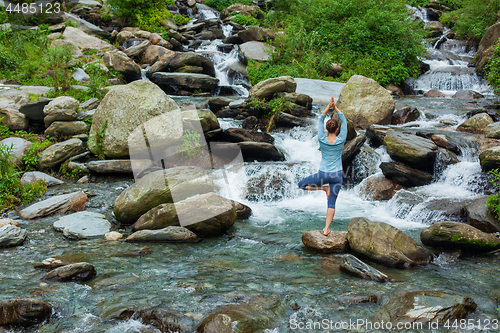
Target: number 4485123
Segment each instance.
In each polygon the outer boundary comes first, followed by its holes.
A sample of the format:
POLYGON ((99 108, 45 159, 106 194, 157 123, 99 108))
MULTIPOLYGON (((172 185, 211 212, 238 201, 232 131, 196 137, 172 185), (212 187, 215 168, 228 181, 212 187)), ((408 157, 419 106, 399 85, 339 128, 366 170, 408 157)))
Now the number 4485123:
POLYGON ((11 13, 34 14, 38 12, 50 14, 55 13, 59 13, 61 10, 61 5, 58 3, 53 4, 49 3, 37 3, 39 4, 33 3, 29 4, 25 3, 21 4, 15 4, 9 3, 6 9, 5 8, 6 12, 11 13))

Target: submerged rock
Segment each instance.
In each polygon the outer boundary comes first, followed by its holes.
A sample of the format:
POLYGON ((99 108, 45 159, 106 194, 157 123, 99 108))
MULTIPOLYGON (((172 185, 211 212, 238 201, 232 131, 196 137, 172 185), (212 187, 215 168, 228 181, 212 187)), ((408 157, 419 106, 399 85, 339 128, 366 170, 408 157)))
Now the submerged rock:
POLYGON ((86 194, 82 192, 74 192, 69 194, 54 196, 48 199, 41 201, 30 206, 20 211, 19 215, 24 219, 32 219, 49 215, 57 212, 62 213, 69 211, 80 211, 84 209, 84 206, 88 199, 86 194))
POLYGON ((69 263, 64 263, 64 262, 58 259, 50 257, 50 258, 45 259, 41 262, 39 262, 35 263, 34 267, 35 269, 48 270, 50 271, 63 266, 67 265, 69 263))
POLYGON ((372 267, 363 262, 354 256, 350 254, 344 255, 340 268, 349 273, 360 277, 364 279, 371 280, 379 282, 385 282, 390 280, 388 276, 372 267))
POLYGON ((448 221, 435 223, 421 232, 420 237, 423 244, 432 247, 456 248, 474 252, 486 252, 495 250, 500 248, 500 239, 492 234, 483 232, 476 228, 466 224, 455 222, 448 221))
POLYGON ((17 226, 10 224, 0 227, 0 248, 5 247, 11 247, 21 245, 27 237, 27 231, 17 226))
POLYGON ((50 304, 34 299, 13 299, 7 300, 0 301, 0 325, 10 325, 29 326, 41 323, 49 319, 52 313, 52 307, 50 304))
POLYGON ((393 197, 395 193, 401 189, 405 189, 405 187, 381 175, 372 175, 363 181, 360 186, 360 193, 365 199, 378 201, 389 200, 393 197))
POLYGON ((43 278, 43 280, 54 282, 86 281, 90 280, 95 277, 97 273, 93 265, 85 262, 78 263, 70 264, 63 266, 59 267, 47 273, 43 278))
POLYGON ((110 231, 111 223, 107 220, 103 214, 85 211, 83 212, 79 212, 61 217, 53 224, 53 228, 57 231, 63 232, 64 236, 70 239, 84 239, 101 237, 110 231))
POLYGON ((343 231, 331 231, 329 235, 327 236, 324 235, 322 230, 313 230, 305 232, 302 236, 302 241, 306 247, 310 248, 323 253, 340 253, 345 252, 349 250, 349 244, 347 240, 347 232, 343 231))
POLYGON ((352 250, 386 266, 395 266, 400 268, 428 263, 431 259, 431 254, 423 246, 419 244, 409 236, 400 230, 384 222, 376 222, 363 218, 354 218, 349 222, 347 239, 352 250))
POLYGON ((165 228, 157 230, 141 230, 134 233, 127 237, 126 242, 160 242, 185 243, 196 242, 200 240, 198 236, 187 228, 179 226, 170 226, 165 228))

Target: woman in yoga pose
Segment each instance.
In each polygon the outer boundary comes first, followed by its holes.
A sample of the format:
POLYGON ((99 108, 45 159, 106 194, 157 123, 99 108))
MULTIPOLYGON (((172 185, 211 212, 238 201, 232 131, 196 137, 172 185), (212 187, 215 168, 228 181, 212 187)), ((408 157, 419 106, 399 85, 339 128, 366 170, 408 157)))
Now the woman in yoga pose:
POLYGON ((326 216, 326 225, 322 232, 326 237, 330 232, 329 228, 335 214, 335 206, 336 200, 343 182, 342 153, 347 134, 347 124, 345 116, 342 114, 335 104, 334 97, 331 97, 331 101, 323 112, 319 119, 318 126, 318 140, 320 144, 322 158, 318 172, 305 178, 299 182, 299 188, 306 190, 322 190, 326 192, 328 205, 326 216), (341 121, 339 135, 336 134, 339 126, 338 122, 333 119, 328 120, 326 124, 328 135, 325 134, 324 127, 324 120, 328 111, 333 106, 341 121))

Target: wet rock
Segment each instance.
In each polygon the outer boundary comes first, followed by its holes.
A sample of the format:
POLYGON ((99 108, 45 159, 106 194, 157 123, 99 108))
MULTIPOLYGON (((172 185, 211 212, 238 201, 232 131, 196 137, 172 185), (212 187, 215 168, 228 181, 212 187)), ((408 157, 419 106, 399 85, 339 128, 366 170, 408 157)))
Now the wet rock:
POLYGON ((240 61, 244 64, 248 64, 248 61, 256 61, 263 62, 271 60, 271 54, 275 51, 275 47, 266 43, 261 42, 257 41, 248 41, 239 45, 241 54, 240 61))
POLYGON ((283 199, 285 195, 285 189, 290 183, 283 174, 277 173, 273 173, 269 172, 262 175, 257 176, 249 178, 247 184, 247 192, 246 199, 252 201, 274 201, 283 199))
POLYGON ((187 73, 175 73, 157 72, 152 75, 151 80, 155 83, 159 85, 177 86, 184 89, 199 89, 209 91, 218 87, 219 80, 211 76, 203 74, 187 73))
POLYGON ((457 248, 463 250, 474 252, 488 252, 500 248, 500 238, 498 238, 492 234, 483 232, 475 227, 463 223, 447 221, 435 223, 421 232, 420 237, 421 240, 424 245, 432 247, 441 247, 447 249, 453 249, 457 248))
POLYGON ((438 21, 430 21, 425 24, 424 29, 425 29, 429 32, 428 33, 427 37, 438 37, 442 35, 442 30, 443 32, 444 27, 442 23, 438 21))
POLYGON ((498 22, 489 27, 484 34, 478 46, 477 52, 472 62, 471 63, 475 65, 476 70, 479 74, 484 75, 486 66, 489 62, 493 54, 495 47, 493 47, 497 44, 500 37, 500 23, 498 22))
POLYGON ((276 126, 279 127, 292 128, 297 126, 302 127, 306 127, 308 124, 303 118, 297 117, 290 114, 284 113, 280 113, 276 122, 276 126))
POLYGON ((391 124, 394 125, 404 124, 410 122, 417 120, 420 116, 420 112, 415 108, 404 104, 399 103, 395 103, 395 114, 394 112, 391 118, 391 124))
POLYGON ((461 99, 474 99, 483 98, 485 97, 481 94, 471 90, 458 90, 452 97, 452 98, 461 99))
POLYGON ((20 245, 23 243, 27 236, 27 231, 17 226, 11 224, 7 224, 0 228, 0 248, 7 247, 12 247, 20 245))
POLYGON ((0 141, 0 145, 4 145, 13 149, 10 150, 10 155, 13 157, 12 160, 17 166, 22 167, 24 164, 23 159, 28 149, 32 146, 31 142, 22 138, 16 137, 10 137, 0 141))
POLYGON ((479 157, 481 166, 484 171, 489 171, 495 169, 500 168, 500 146, 497 146, 486 149, 480 153, 479 157))
POLYGON ((148 135, 148 140, 151 150, 160 147, 165 148, 177 142, 182 136, 182 122, 180 110, 176 102, 169 97, 157 86, 149 81, 139 80, 126 85, 115 86, 106 95, 100 104, 95 113, 90 131, 88 144, 90 151, 97 155, 100 149, 95 135, 104 128, 104 136, 102 140, 102 152, 106 158, 118 158, 129 157, 129 146, 140 152, 146 148, 141 130, 145 128, 148 135))
POLYGON ((493 119, 486 113, 479 113, 470 118, 463 123, 461 124, 457 127, 457 131, 475 133, 479 133, 479 134, 483 133, 485 128, 489 125, 494 123, 493 119))
POLYGON ((367 139, 364 133, 359 135, 346 143, 343 149, 342 156, 342 162, 348 165, 351 160, 358 154, 360 150, 363 146, 367 139))
POLYGON ((126 49, 124 52, 128 57, 133 58, 140 58, 142 55, 150 45, 151 44, 149 40, 145 40, 132 47, 126 49))
POLYGON ((488 208, 486 205, 487 198, 486 196, 474 200, 466 206, 467 216, 467 220, 470 225, 482 231, 492 233, 500 232, 500 222, 495 216, 488 208))
POLYGON ((236 211, 231 200, 226 199, 219 195, 212 192, 193 197, 188 199, 179 201, 174 204, 168 203, 160 205, 152 209, 141 216, 133 226, 133 230, 155 229, 164 228, 170 226, 182 226, 190 230, 200 237, 209 237, 218 236, 222 234, 233 225, 237 217, 236 211))
POLYGON ((83 142, 79 139, 71 139, 58 143, 54 144, 45 149, 40 155, 38 163, 40 169, 49 169, 54 167, 70 158, 79 154, 83 148, 83 142))
POLYGON ((414 169, 400 163, 387 162, 383 162, 379 165, 385 177, 395 182, 400 184, 405 187, 410 187, 421 186, 430 184, 433 180, 433 175, 429 173, 414 169))
POLYGON ((370 139, 370 142, 372 146, 377 147, 383 144, 387 131, 391 130, 391 127, 385 126, 375 125, 371 125, 365 132, 366 136, 370 139))
MULTIPOLYGON (((187 53, 176 53, 175 57, 171 59, 168 65, 170 72, 179 72, 181 68, 192 67, 197 67, 202 69, 201 73, 215 78, 215 69, 213 63, 207 58, 201 55, 196 53, 189 52, 187 53)), ((183 71, 189 74, 189 71, 185 70, 183 71)))
POLYGON ((430 140, 414 135, 390 130, 392 131, 388 131, 384 139, 384 145, 386 145, 388 154, 395 160, 402 162, 414 168, 425 171, 432 171, 434 168, 434 164, 436 157, 438 147, 430 140))
POLYGON ((241 129, 243 128, 230 128, 225 130, 224 131, 224 141, 233 142, 243 142, 247 141, 260 142, 266 142, 271 144, 275 141, 273 137, 267 133, 249 130, 241 129))
POLYGON ((113 211, 116 218, 123 224, 132 224, 143 214, 162 203, 172 203, 174 199, 179 201, 197 194, 207 193, 213 191, 213 181, 204 169, 192 166, 190 167, 177 167, 153 172, 141 178, 133 185, 121 193, 115 201, 113 211))
POLYGON ((63 266, 67 265, 68 264, 60 260, 55 258, 50 257, 50 258, 45 259, 41 262, 39 262, 35 263, 34 268, 37 269, 46 270, 50 271, 63 266))
POLYGON ((434 89, 432 89, 428 91, 424 94, 424 97, 446 97, 446 95, 439 91, 434 89))
POLYGON ((89 129, 87 124, 82 121, 71 121, 67 122, 55 121, 45 130, 44 134, 49 136, 54 137, 58 135, 65 136, 71 136, 84 133, 87 133, 89 129))
MULTIPOLYGON (((263 142, 257 142, 248 141, 237 143, 242 153, 244 161, 247 162, 260 161, 258 162, 271 161, 281 161, 285 160, 284 155, 273 145, 269 143, 263 142)), ((220 145, 220 149, 224 144, 220 145)))
POLYGON ((44 114, 44 121, 47 128, 55 121, 72 121, 76 120, 77 116, 76 109, 80 104, 75 98, 67 96, 62 96, 52 100, 45 106, 43 110, 44 114))
POLYGON ((324 236, 323 231, 321 230, 313 230, 305 232, 302 236, 302 241, 306 247, 310 248, 322 253, 341 253, 345 252, 349 250, 349 244, 347 240, 347 232, 343 231, 331 231, 328 236, 324 236))
POLYGON ((484 131, 483 131, 486 138, 489 138, 500 139, 500 122, 496 122, 488 125, 484 128, 484 131))
POLYGON ((384 306, 375 315, 378 320, 388 320, 394 323, 399 322, 404 323, 408 322, 413 323, 422 323, 426 324, 437 321, 443 323, 447 320, 463 319, 467 318, 469 314, 475 311, 477 306, 470 298, 455 294, 448 293, 441 291, 434 291, 429 290, 425 291, 412 291, 399 293, 390 298, 384 306))
POLYGON ((90 280, 96 276, 97 272, 94 266, 89 263, 85 262, 80 262, 66 265, 55 269, 47 273, 42 279, 42 280, 54 282, 84 282, 90 280))
POLYGON ((104 237, 107 240, 112 241, 116 241, 122 238, 124 236, 120 233, 115 231, 113 231, 105 234, 104 237))
POLYGON ((110 67, 114 70, 123 74, 125 78, 129 81, 139 80, 141 77, 141 67, 137 64, 123 52, 116 50, 112 51, 109 51, 104 54, 103 60, 106 66, 110 67))
POLYGON ((126 239, 127 242, 163 242, 184 243, 198 242, 200 239, 198 236, 187 228, 179 226, 170 226, 165 228, 157 230, 142 230, 135 232, 126 239))
POLYGON ((142 323, 146 325, 150 325, 154 327, 161 332, 166 332, 164 333, 173 332, 188 332, 190 331, 183 321, 184 318, 174 313, 161 309, 144 310, 142 309, 127 309, 122 311, 116 318, 117 319, 124 320, 132 318, 141 320, 142 323))
POLYGON ((363 262, 354 256, 350 254, 345 254, 343 258, 341 265, 341 269, 349 273, 367 280, 371 280, 379 282, 386 282, 390 280, 388 276, 363 262))
POLYGON ((19 227, 19 223, 16 221, 11 219, 5 218, 4 219, 0 219, 0 228, 5 226, 7 225, 11 225, 19 227))
POLYGON ((249 92, 249 98, 271 99, 276 93, 285 92, 295 92, 297 84, 293 78, 289 76, 283 76, 281 77, 271 78, 260 82, 253 86, 249 92))
POLYGON ((7 300, 0 301, 0 325, 10 325, 29 326, 41 323, 49 319, 52 313, 52 307, 50 304, 34 299, 13 299, 7 300))
POLYGON ((205 319, 203 323, 197 328, 197 331, 201 333, 232 333, 236 332, 232 329, 232 321, 231 317, 225 314, 215 314, 205 319))
POLYGON ((440 148, 438 150, 437 160, 439 167, 438 171, 440 171, 444 170, 450 165, 459 163, 459 160, 457 156, 452 152, 446 149, 440 148))
POLYGON ((379 299, 380 298, 376 295, 349 295, 345 296, 340 296, 337 300, 340 304, 345 305, 350 305, 368 303, 378 303, 379 299))
POLYGON ((107 220, 103 214, 85 211, 83 212, 79 212, 61 217, 53 224, 53 228, 57 231, 62 232, 64 236, 70 239, 85 239, 101 237, 110 231, 111 223, 107 220))
POLYGON ((208 102, 210 110, 215 113, 229 105, 232 101, 231 99, 221 97, 217 97, 209 100, 208 102))
POLYGON ((250 207, 238 202, 234 201, 233 200, 233 204, 236 210, 237 214, 237 220, 243 220, 247 219, 252 215, 252 211, 250 207))
POLYGON ((282 98, 296 104, 306 108, 307 110, 311 110, 312 108, 313 99, 309 96, 305 94, 292 92, 281 92, 276 95, 277 97, 282 98))
POLYGON ((446 149, 456 154, 461 154, 461 152, 459 146, 455 143, 451 141, 444 135, 436 134, 430 135, 430 139, 438 146, 446 149))
POLYGON ((355 218, 349 222, 347 239, 352 250, 386 266, 395 266, 400 268, 428 263, 432 257, 428 251, 409 236, 400 230, 384 222, 377 222, 362 218, 355 218))
POLYGON ((359 192, 363 198, 370 200, 381 201, 390 200, 398 190, 405 189, 405 187, 381 175, 372 175, 364 180, 361 184, 359 192))
POLYGON ((49 215, 55 213, 63 213, 69 211, 80 211, 84 209, 84 206, 88 199, 86 194, 82 192, 74 192, 69 194, 54 196, 48 199, 41 201, 21 210, 18 214, 24 219, 32 219, 49 215))
POLYGON ((337 104, 338 108, 342 111, 345 116, 353 121, 355 128, 360 128, 365 129, 374 124, 389 124, 395 107, 395 103, 393 98, 389 92, 375 81, 360 75, 353 75, 342 89, 337 104))

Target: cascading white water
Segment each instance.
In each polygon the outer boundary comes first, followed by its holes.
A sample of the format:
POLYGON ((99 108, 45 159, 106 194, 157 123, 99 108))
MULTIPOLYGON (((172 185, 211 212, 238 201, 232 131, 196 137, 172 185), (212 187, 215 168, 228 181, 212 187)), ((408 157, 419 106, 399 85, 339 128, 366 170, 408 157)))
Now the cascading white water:
MULTIPOLYGON (((452 95, 459 90, 471 90, 479 92, 483 94, 491 94, 492 91, 486 81, 478 76, 473 68, 467 67, 468 63, 472 60, 475 54, 475 50, 466 51, 466 42, 447 38, 449 30, 445 28, 441 37, 435 42, 433 46, 429 46, 428 51, 429 59, 422 60, 430 66, 430 70, 420 76, 416 79, 411 78, 406 81, 415 91, 421 91, 425 92, 431 89, 436 89, 448 95, 452 95)), ((421 9, 407 6, 414 12, 414 17, 419 19, 426 23, 430 21, 429 20, 426 9, 421 9)))

